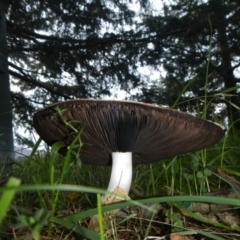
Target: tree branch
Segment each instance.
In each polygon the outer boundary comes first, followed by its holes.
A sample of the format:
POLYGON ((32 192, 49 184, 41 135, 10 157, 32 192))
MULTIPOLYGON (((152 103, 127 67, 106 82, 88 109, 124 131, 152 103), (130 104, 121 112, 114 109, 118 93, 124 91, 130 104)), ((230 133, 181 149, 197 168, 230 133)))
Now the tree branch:
POLYGON ((53 94, 64 98, 65 100, 70 99, 72 98, 70 97, 69 96, 59 92, 60 91, 57 91, 51 86, 49 84, 40 82, 28 77, 24 77, 24 76, 14 71, 10 70, 9 71, 10 75, 11 75, 24 81, 25 82, 32 84, 35 86, 45 89, 49 92, 53 94))
POLYGON ((21 99, 37 104, 42 105, 46 105, 46 102, 44 101, 40 102, 32 99, 30 98, 28 98, 24 96, 18 94, 14 92, 11 92, 11 98, 13 99, 17 99, 21 100, 21 99))

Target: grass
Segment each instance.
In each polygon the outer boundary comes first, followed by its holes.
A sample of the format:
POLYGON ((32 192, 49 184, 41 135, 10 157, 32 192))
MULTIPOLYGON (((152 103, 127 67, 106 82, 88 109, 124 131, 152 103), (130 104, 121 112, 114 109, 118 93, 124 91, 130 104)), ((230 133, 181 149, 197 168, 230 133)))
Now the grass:
MULTIPOLYGON (((240 173, 238 164, 240 139, 235 136, 226 136, 220 143, 209 149, 187 154, 149 165, 140 165, 135 167, 133 175, 133 185, 136 190, 130 191, 130 197, 135 200, 104 206, 99 205, 99 194, 103 194, 108 182, 110 174, 110 168, 88 166, 84 165, 80 166, 71 159, 71 154, 67 153, 65 157, 58 155, 57 151, 61 146, 61 142, 54 145, 50 152, 40 155, 36 152, 37 148, 33 149, 34 153, 15 164, 12 176, 5 185, 1 187, 0 207, 0 217, 1 225, 0 239, 24 239, 28 238, 36 240, 45 238, 50 239, 142 239, 151 235, 164 235, 174 232, 184 235, 203 236, 207 239, 239 239, 240 235, 239 222, 231 223, 209 219, 208 214, 197 213, 188 209, 193 202, 231 205, 236 208, 240 208, 240 202, 238 198, 228 198, 220 196, 205 196, 209 191, 215 192, 223 188, 234 188, 234 184, 224 179, 215 172, 219 168, 238 178, 240 173), (100 234, 89 229, 88 222, 89 217, 99 213, 124 207, 128 213, 119 222, 115 219, 110 220, 111 224, 107 226, 105 220, 100 221, 100 234), (141 211, 154 203, 168 203, 162 214, 154 214, 147 219, 143 219, 135 210, 137 205, 141 211)), ((224 211, 225 213, 237 211, 237 209, 224 211)))

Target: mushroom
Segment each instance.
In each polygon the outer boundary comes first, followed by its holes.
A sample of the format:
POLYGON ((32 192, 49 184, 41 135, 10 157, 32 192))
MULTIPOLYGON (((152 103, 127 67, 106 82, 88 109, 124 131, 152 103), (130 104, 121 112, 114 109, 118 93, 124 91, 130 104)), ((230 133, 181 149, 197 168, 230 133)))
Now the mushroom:
MULTIPOLYGON (((63 109, 62 115, 66 121, 71 123, 74 128, 79 130, 83 129, 81 136, 83 142, 83 146, 80 153, 80 157, 83 163, 94 165, 112 165, 112 170, 110 180, 107 191, 112 193, 118 186, 128 194, 131 185, 132 175, 132 165, 152 163, 160 160, 207 147, 216 143, 224 136, 225 130, 222 126, 209 121, 200 119, 191 115, 175 110, 143 103, 128 101, 83 99, 76 99, 53 104, 42 109, 36 112, 33 117, 33 125, 40 137, 50 146, 59 141, 64 141, 67 146, 59 151, 64 154, 76 135, 72 133, 61 116, 56 116, 56 107, 63 109)), ((102 200, 105 201, 108 195, 104 195, 102 200)))

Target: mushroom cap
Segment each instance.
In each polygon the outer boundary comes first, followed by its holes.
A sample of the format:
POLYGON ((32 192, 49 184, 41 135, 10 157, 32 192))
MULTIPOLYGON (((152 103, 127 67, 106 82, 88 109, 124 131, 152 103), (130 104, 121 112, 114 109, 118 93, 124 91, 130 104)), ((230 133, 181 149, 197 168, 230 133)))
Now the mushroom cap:
POLYGON ((105 100, 83 99, 77 99, 56 103, 48 106, 36 112, 33 117, 33 125, 40 137, 50 146, 59 141, 63 141, 67 145, 59 151, 64 154, 76 135, 64 122, 60 116, 56 114, 56 107, 63 109, 62 114, 66 120, 79 131, 83 129, 80 137, 83 144, 80 154, 80 158, 84 163, 94 165, 111 165, 111 152, 132 152, 133 156, 133 164, 144 164, 175 156, 181 154, 201 149, 217 143, 223 137, 225 132, 224 128, 209 121, 203 120, 182 112, 163 107, 142 103, 130 101, 105 100))

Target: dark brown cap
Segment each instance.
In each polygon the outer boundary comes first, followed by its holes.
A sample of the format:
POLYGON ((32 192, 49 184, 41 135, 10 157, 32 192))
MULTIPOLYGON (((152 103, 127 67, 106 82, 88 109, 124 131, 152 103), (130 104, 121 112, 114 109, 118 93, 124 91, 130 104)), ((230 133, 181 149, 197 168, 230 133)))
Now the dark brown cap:
MULTIPOLYGON (((219 125, 176 110, 132 101, 101 100, 78 99, 53 104, 36 112, 33 117, 33 125, 39 135, 49 146, 59 141, 65 141, 66 147, 70 145, 76 135, 70 128, 68 128, 60 116, 56 116, 56 112, 55 108, 66 109, 63 113, 64 118, 76 128, 80 131, 82 129, 81 139, 84 144, 79 156, 83 163, 95 165, 111 165, 111 152, 133 152, 133 164, 141 164, 154 162, 181 154, 201 149, 212 145, 218 142, 224 135, 225 129, 219 125)), ((59 151, 62 153, 66 152, 67 147, 59 151)))

